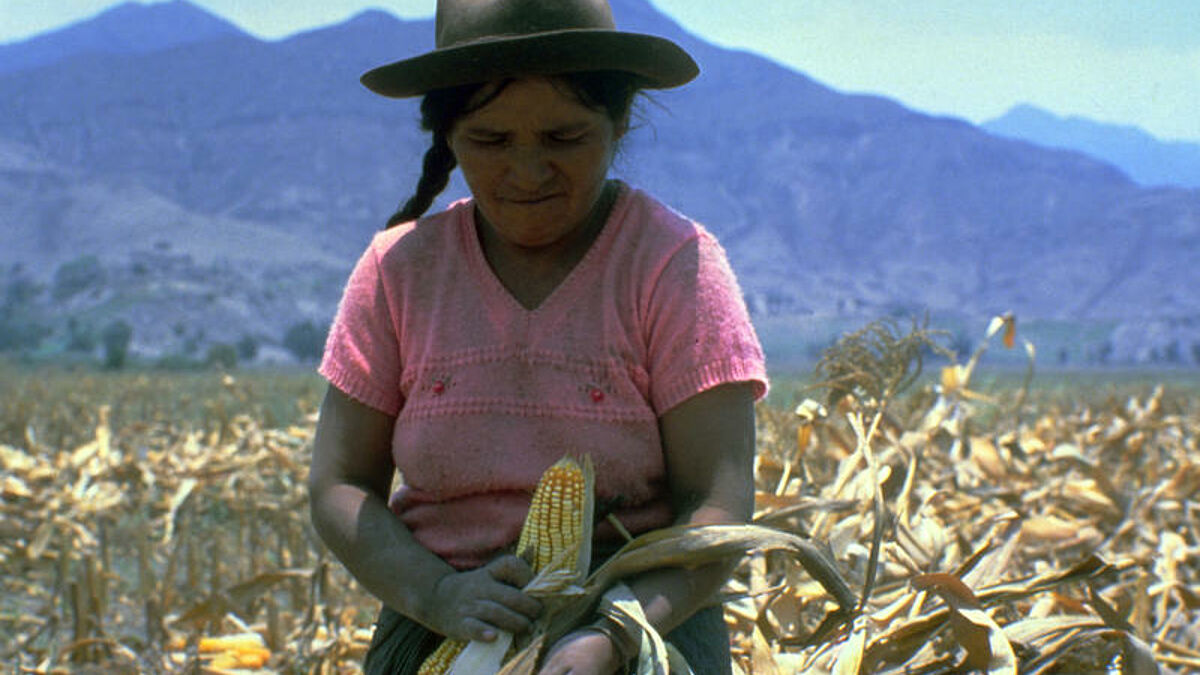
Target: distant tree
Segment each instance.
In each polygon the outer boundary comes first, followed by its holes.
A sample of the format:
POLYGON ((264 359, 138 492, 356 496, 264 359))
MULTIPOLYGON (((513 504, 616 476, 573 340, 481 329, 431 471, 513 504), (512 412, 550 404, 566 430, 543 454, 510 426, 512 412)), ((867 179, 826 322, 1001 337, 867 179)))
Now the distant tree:
POLYGON ((227 343, 214 343, 207 351, 205 362, 210 366, 219 368, 223 370, 233 370, 237 367, 238 359, 238 351, 235 346, 227 343))
POLYGON ((189 357, 195 357, 200 348, 199 341, 194 337, 189 337, 182 342, 181 349, 182 355, 189 357))
POLYGON ((72 352, 89 353, 93 352, 97 345, 97 337, 95 329, 90 323, 83 322, 73 316, 68 319, 67 329, 68 333, 67 350, 72 352))
POLYGON ((205 340, 206 333, 203 328, 196 328, 191 335, 185 335, 181 345, 181 352, 184 356, 198 360, 201 345, 205 340))
MULTIPOLYGON (((976 347, 974 338, 964 329, 960 328, 952 333, 949 338, 949 344, 945 345, 948 348, 953 351, 957 359, 964 361, 972 355, 976 347)), ((927 356, 933 355, 933 350, 929 348, 923 353, 927 356)))
POLYGON ((253 360, 257 357, 260 345, 258 339, 250 335, 244 335, 236 344, 237 355, 239 359, 244 362, 253 360))
POLYGON ((298 359, 302 361, 314 361, 319 359, 323 352, 326 336, 326 332, 309 320, 291 325, 285 334, 283 342, 284 347, 298 359))
POLYGON ((22 275, 12 279, 7 283, 4 292, 3 301, 0 307, 6 314, 30 306, 45 289, 44 285, 38 283, 22 275))
POLYGON ((132 327, 123 320, 116 320, 106 325, 102 331, 101 335, 104 351, 104 367, 111 369, 120 369, 124 367, 127 361, 128 351, 132 336, 132 327))
POLYGON ((1163 357, 1166 362, 1173 364, 1177 364, 1182 361, 1181 344, 1176 340, 1168 344, 1164 349, 1164 355, 1163 357))
POLYGON ((51 329, 42 323, 28 318, 5 316, 0 312, 0 352, 25 351, 37 349, 45 337, 51 333, 51 329))
POLYGON ((52 296, 55 301, 62 301, 70 298, 85 290, 102 285, 106 277, 105 271, 97 257, 89 254, 58 266, 54 276, 52 296))
POLYGON ((45 337, 52 331, 41 319, 41 313, 36 306, 36 301, 45 289, 44 286, 31 279, 21 265, 14 265, 7 271, 6 278, 0 279, 3 288, 0 294, 0 351, 23 351, 37 349, 45 337))

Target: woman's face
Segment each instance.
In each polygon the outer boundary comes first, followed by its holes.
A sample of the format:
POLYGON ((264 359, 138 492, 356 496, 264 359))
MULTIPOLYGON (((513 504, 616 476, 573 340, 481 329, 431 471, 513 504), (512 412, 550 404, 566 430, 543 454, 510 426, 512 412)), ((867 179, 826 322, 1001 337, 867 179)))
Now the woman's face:
MULTIPOLYGON (((456 121, 447 138, 485 222, 506 242, 525 248, 538 248, 559 242, 586 222, 601 196, 620 130, 605 113, 582 105, 565 86, 542 77, 511 81, 492 100, 456 121)), ((486 97, 495 90, 486 86, 477 96, 486 97)))

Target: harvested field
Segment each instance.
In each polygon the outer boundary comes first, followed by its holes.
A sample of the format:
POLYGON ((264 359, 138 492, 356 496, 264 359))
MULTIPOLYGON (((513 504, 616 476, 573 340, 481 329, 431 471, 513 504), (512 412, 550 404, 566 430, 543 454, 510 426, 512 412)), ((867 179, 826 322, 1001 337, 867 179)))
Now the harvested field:
MULTIPOLYGON (((825 364, 822 376, 832 386, 801 392, 794 401, 759 405, 758 524, 803 537, 839 577, 785 544, 759 537, 767 549, 746 555, 726 593, 736 664, 744 674, 810 672, 1200 673, 1200 398, 1195 387, 1128 382, 1086 387, 1048 387, 1043 375, 984 393, 973 390, 974 359, 900 391, 915 372, 902 334, 879 329, 825 364)), ((308 520, 305 478, 320 383, 310 377, 29 372, 5 368, 0 392, 0 672, 356 672, 377 607, 318 544, 308 520)))

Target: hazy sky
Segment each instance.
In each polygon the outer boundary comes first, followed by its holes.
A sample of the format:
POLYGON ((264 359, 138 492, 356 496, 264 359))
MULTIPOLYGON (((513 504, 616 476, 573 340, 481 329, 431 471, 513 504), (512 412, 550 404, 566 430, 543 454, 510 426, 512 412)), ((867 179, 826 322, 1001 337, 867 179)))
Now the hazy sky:
MULTIPOLYGON (((651 0, 695 34, 722 45, 753 50, 786 63, 839 90, 882 93, 918 110, 960 116, 977 122, 996 117, 1018 102, 1029 102, 1056 113, 1140 126, 1161 138, 1200 141, 1200 0, 674 0, 651 0)), ((273 38, 344 19, 366 7, 382 7, 404 18, 432 16, 435 0, 192 0, 259 36, 273 38)), ((117 0, 0 0, 0 43, 14 41, 102 11, 117 0)))

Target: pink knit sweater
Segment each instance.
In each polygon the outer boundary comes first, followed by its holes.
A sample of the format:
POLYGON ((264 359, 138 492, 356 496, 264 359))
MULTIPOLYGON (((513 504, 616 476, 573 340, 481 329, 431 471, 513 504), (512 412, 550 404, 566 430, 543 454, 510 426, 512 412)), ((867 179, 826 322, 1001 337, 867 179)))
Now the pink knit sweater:
MULTIPOLYGON (((335 386, 365 404, 397 417, 391 452, 404 482, 391 504, 418 541, 458 568, 478 566, 518 537, 532 489, 543 470, 565 454, 590 454, 596 467, 598 500, 617 500, 617 517, 635 534, 672 522, 658 424, 661 414, 695 394, 722 383, 750 380, 761 398, 767 386, 764 358, 724 252, 710 233, 643 193, 623 185, 609 220, 581 262, 540 306, 528 311, 509 294, 489 268, 476 237, 473 203, 461 201, 444 212, 378 234, 353 271, 330 334, 320 372, 335 386)), ((615 536, 600 529, 597 539, 615 536)))

